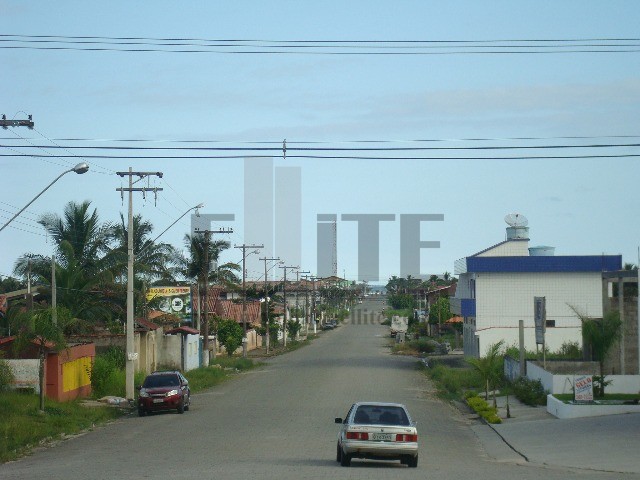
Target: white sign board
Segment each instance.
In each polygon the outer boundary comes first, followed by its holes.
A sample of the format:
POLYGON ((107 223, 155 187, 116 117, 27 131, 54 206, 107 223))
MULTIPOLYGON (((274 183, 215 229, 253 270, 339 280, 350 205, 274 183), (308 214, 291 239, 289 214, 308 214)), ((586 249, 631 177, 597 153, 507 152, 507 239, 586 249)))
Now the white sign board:
POLYGON ((593 381, 592 376, 588 375, 582 375, 574 377, 574 381, 575 401, 593 401, 593 381))
POLYGON ((534 312, 535 330, 536 344, 543 345, 545 344, 544 334, 545 332, 546 308, 546 297, 534 297, 534 312))

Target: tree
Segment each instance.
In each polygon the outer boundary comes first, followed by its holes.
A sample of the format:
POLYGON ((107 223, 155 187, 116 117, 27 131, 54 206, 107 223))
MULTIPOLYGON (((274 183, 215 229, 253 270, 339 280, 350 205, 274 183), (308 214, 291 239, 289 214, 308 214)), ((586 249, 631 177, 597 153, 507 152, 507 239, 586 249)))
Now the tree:
MULTIPOLYGON (((153 231, 153 226, 149 221, 143 220, 142 215, 134 215, 133 220, 133 251, 135 260, 134 267, 134 273, 137 277, 141 277, 150 282, 159 279, 165 279, 172 282, 174 273, 171 267, 176 255, 174 247, 167 243, 155 242, 150 238, 153 231)), ((128 256, 128 224, 121 212, 119 224, 114 225, 109 233, 109 237, 115 244, 114 252, 118 253, 118 275, 125 278, 128 256)))
POLYGON ((448 296, 440 296, 434 304, 430 306, 429 313, 429 323, 434 324, 440 325, 448 320, 453 316, 450 310, 450 302, 448 296))
POLYGON ((599 364, 599 372, 600 376, 598 396, 604 396, 605 384, 604 363, 611 349, 615 343, 620 337, 622 324, 618 311, 612 311, 605 314, 602 319, 582 319, 583 336, 585 341, 590 347, 592 352, 599 364))
POLYGON ((53 323, 52 308, 19 312, 18 319, 20 325, 15 346, 16 352, 21 352, 33 345, 37 348, 39 363, 39 375, 40 395, 39 410, 44 413, 45 378, 44 373, 45 356, 47 351, 51 349, 59 351, 65 348, 66 344, 63 332, 65 325, 71 322, 68 310, 61 308, 57 308, 57 323, 53 323))
POLYGON ((502 340, 489 346, 487 353, 484 357, 467 359, 467 361, 479 374, 485 386, 485 400, 488 400, 488 392, 491 386, 494 392, 493 397, 495 407, 495 389, 502 374, 502 348, 504 341, 502 340))
POLYGON ((243 327, 237 322, 231 319, 220 319, 218 322, 218 339, 221 345, 224 346, 228 356, 232 356, 235 351, 241 346, 244 335, 243 327))
MULTIPOLYGON (((55 241, 55 268, 57 284, 57 303, 69 310, 72 317, 91 321, 112 319, 114 313, 122 309, 114 295, 113 276, 112 272, 117 259, 110 248, 109 233, 112 225, 100 221, 97 210, 90 211, 90 201, 80 203, 70 202, 65 206, 63 217, 51 213, 42 216, 39 221, 55 241)), ((34 281, 41 285, 51 285, 51 257, 27 253, 19 258, 13 271, 24 278, 29 274, 34 281)), ((44 292, 44 298, 52 293, 44 292)))
POLYGON ((302 326, 300 322, 297 320, 289 320, 287 323, 287 331, 290 339, 295 339, 302 326))

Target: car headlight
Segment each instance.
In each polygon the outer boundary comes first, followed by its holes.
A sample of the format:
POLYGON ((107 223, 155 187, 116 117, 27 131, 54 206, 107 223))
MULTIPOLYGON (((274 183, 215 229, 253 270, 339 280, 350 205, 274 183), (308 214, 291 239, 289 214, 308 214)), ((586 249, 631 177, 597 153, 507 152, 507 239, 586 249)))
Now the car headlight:
POLYGON ((179 390, 178 392, 177 388, 166 393, 167 398, 168 397, 172 396, 177 395, 179 394, 179 390))
POLYGON ((146 398, 144 397, 149 397, 149 395, 145 390, 141 389, 139 392, 139 397, 146 398))

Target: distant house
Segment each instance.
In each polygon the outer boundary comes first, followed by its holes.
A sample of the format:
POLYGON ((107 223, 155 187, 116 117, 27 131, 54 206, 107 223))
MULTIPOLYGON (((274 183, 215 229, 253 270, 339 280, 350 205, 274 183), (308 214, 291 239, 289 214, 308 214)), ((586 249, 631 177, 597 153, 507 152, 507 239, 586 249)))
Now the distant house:
POLYGON ((546 297, 546 347, 552 351, 557 350, 566 342, 582 343, 581 320, 573 309, 578 309, 583 316, 601 318, 603 314, 603 272, 620 270, 622 261, 621 255, 555 256, 553 247, 529 247, 528 227, 521 225, 507 227, 507 240, 474 254, 456 261, 454 273, 459 276, 455 297, 450 298, 451 312, 463 318, 464 355, 479 357, 484 355, 490 345, 503 339, 507 346, 518 344, 518 330, 519 320, 524 320, 525 346, 528 350, 536 350, 534 317, 534 297, 546 297))

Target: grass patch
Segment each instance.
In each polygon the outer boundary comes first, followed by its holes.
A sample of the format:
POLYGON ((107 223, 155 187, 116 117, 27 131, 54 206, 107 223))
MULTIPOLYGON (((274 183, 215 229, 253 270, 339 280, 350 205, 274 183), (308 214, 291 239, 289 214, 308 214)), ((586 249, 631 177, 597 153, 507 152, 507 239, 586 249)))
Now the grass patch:
POLYGON ((422 355, 432 353, 434 352, 436 348, 433 340, 426 338, 419 338, 415 340, 406 341, 403 343, 395 343, 392 347, 392 352, 397 354, 410 355, 422 355))
POLYGON ((467 391, 477 391, 482 389, 482 380, 478 373, 473 369, 466 367, 456 368, 445 365, 437 361, 433 361, 430 368, 426 369, 427 374, 434 382, 437 388, 440 397, 449 400, 459 400, 467 391))
POLYGON ((121 410, 111 407, 84 407, 78 401, 60 403, 45 398, 45 413, 39 413, 39 395, 10 392, 1 392, 0 397, 0 447, 0 463, 15 459, 25 453, 30 449, 50 439, 55 440, 63 434, 69 435, 76 434, 116 418, 122 414, 121 410))
MULTIPOLYGON (((640 395, 636 394, 605 394, 604 397, 598 397, 594 395, 594 400, 615 401, 633 401, 640 400, 640 395)), ((567 403, 574 400, 574 394, 554 394, 553 396, 559 400, 567 403)))
POLYGON ((232 357, 222 356, 217 358, 207 367, 202 367, 183 373, 189 382, 190 390, 195 393, 219 384, 240 371, 247 371, 259 365, 251 359, 240 357, 232 357))

